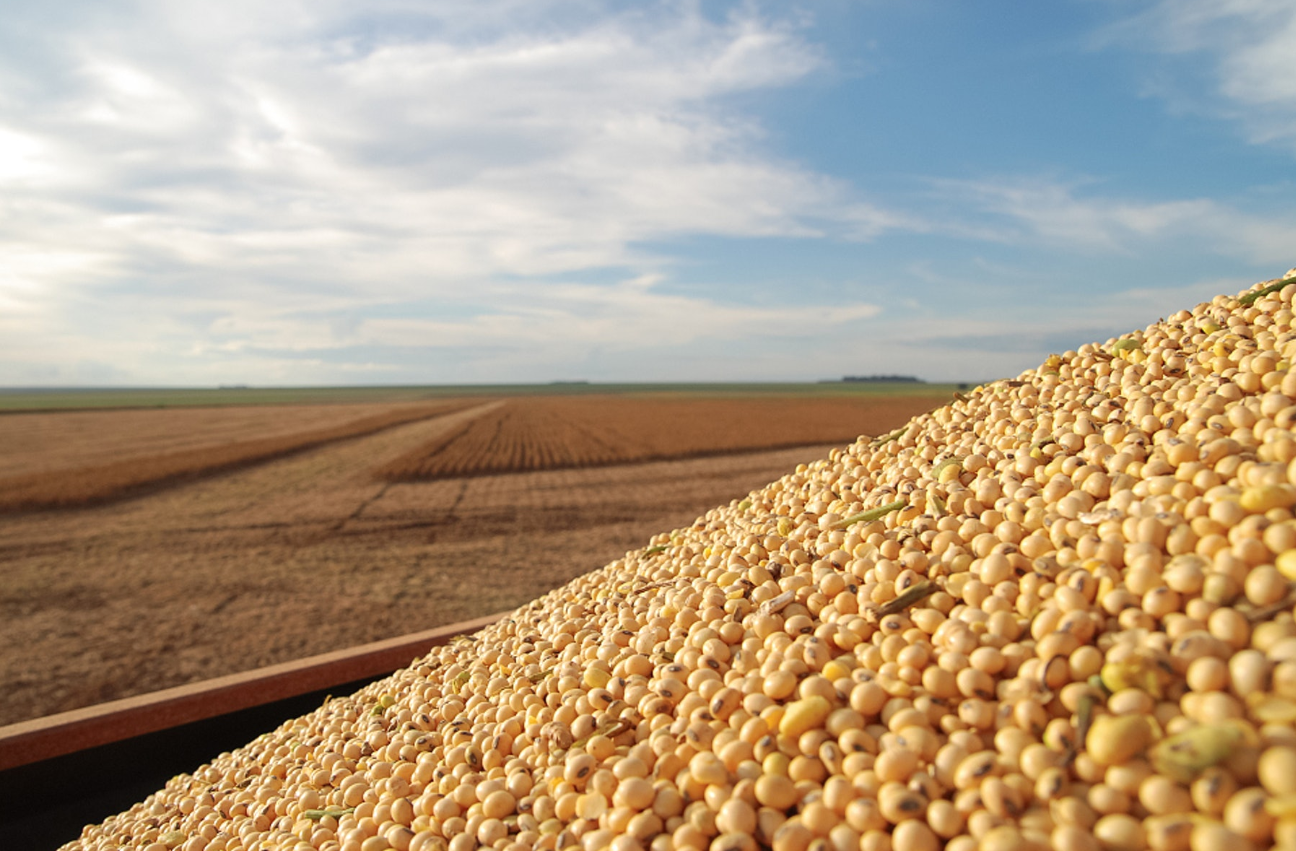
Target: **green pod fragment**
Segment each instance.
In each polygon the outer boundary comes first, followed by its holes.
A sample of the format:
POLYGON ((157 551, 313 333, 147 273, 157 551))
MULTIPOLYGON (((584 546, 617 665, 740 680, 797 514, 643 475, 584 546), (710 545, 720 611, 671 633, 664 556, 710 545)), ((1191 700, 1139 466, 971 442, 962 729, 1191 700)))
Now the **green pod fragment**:
POLYGON ((879 606, 875 611, 876 617, 881 618, 904 611, 934 593, 941 589, 933 582, 925 580, 917 583, 895 598, 879 606))
POLYGON ((832 524, 833 529, 842 529, 859 522, 869 522, 880 519, 888 514, 906 507, 909 502, 905 499, 901 499, 841 519, 832 524))
POLYGON ((933 467, 930 475, 932 479, 937 479, 943 470, 951 466, 961 464, 961 459, 956 456, 952 456, 943 460, 933 467))
POLYGON ((1189 783, 1201 772, 1227 759, 1247 739, 1244 731, 1239 725, 1226 723, 1201 725, 1161 740, 1150 751, 1150 761, 1156 772, 1182 783, 1189 783))
POLYGON ((909 426, 907 425, 901 427, 886 435, 875 438, 872 444, 875 447, 883 445, 902 436, 908 430, 909 426))
POLYGON ((1126 688, 1137 688, 1160 700, 1163 696, 1164 690, 1173 680, 1175 675, 1173 669, 1165 662, 1150 655, 1139 654, 1120 662, 1108 663, 1103 666, 1099 675, 1105 689, 1111 694, 1126 688))
MULTIPOLYGON (((1064 753, 1063 766, 1070 766, 1078 754, 1077 746, 1088 741, 1089 732, 1093 725, 1095 714, 1095 710, 1104 700, 1101 685, 1081 694, 1077 704, 1075 725, 1076 733, 1075 740, 1064 753)), ((1090 679, 1098 679, 1097 674, 1090 679)))
POLYGON ((1260 298, 1280 290, 1289 284, 1296 283, 1296 276, 1282 279, 1260 289, 1243 295, 1238 300, 1241 305, 1251 305, 1260 298))

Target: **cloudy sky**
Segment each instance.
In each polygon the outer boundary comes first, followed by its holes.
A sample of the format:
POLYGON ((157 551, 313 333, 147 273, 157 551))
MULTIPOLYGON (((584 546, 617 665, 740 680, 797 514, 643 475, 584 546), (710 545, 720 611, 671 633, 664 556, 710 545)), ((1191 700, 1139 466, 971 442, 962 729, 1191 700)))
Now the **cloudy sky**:
POLYGON ((1120 333, 1296 266, 1296 11, 1290 0, 1076 0, 973 3, 927 0, 630 3, 593 0, 55 0, 7 5, 0 27, 0 386, 426 384, 552 381, 813 380, 849 374, 910 373, 932 380, 977 380, 1015 374, 1055 352, 1120 333))

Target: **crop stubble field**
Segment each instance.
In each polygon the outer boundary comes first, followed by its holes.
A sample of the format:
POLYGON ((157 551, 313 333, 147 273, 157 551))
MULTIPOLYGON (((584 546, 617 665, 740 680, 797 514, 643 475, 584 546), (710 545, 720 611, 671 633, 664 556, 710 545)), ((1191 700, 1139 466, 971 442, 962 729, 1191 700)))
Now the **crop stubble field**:
POLYGON ((467 401, 393 406, 322 406, 318 413, 301 408, 275 409, 222 408, 207 410, 132 411, 12 414, 0 420, 0 512, 78 506, 136 494, 145 489, 274 459, 339 440, 371 434, 400 424, 440 416, 467 406, 467 401))
POLYGON ((860 435, 886 432, 949 398, 947 389, 933 386, 930 393, 788 397, 684 394, 473 397, 410 401, 4 414, 0 425, 0 645, 21 650, 0 655, 0 725, 415 631, 510 608, 617 557, 658 532, 687 525, 709 508, 728 502, 860 435), (152 479, 113 491, 37 507, 14 497, 41 476, 65 482, 92 479, 106 468, 163 471, 152 479))
POLYGON ((601 466, 782 448, 852 440, 851 432, 915 409, 913 400, 875 399, 867 402, 809 399, 792 404, 779 399, 703 399, 657 396, 653 397, 542 397, 513 400, 470 422, 465 428, 435 439, 379 467, 378 475, 390 481, 411 481, 573 467, 601 466))

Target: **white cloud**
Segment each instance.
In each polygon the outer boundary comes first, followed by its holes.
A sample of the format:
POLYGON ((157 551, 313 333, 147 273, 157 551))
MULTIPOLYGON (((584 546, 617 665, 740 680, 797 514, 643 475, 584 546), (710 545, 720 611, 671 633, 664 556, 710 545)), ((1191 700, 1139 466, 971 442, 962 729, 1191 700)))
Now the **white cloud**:
MULTIPOLYGON (((465 295, 511 297, 496 281, 602 270, 660 271, 672 262, 644 247, 660 240, 699 235, 868 238, 918 222, 860 201, 848 185, 766 153, 762 129, 729 100, 735 94, 797 83, 827 63, 795 25, 740 7, 722 19, 707 18, 695 4, 663 4, 615 13, 601 3, 253 3, 168 2, 86 6, 81 17, 25 12, 22 41, 0 42, 0 303, 45 315, 49 325, 0 342, 0 364, 41 359, 70 362, 74 353, 36 350, 84 337, 141 374, 175 338, 190 336, 187 351, 237 351, 264 344, 295 351, 353 344, 338 328, 365 327, 359 320, 302 320, 308 312, 363 312, 368 305, 461 303, 465 295)), ((574 295, 544 290, 569 332, 601 338, 629 291, 590 285, 574 295)), ((672 305, 654 293, 633 308, 684 307, 723 324, 764 317, 709 302, 672 305)), ((481 316, 476 332, 511 315, 510 308, 481 316)), ((702 328, 697 321, 674 322, 673 339, 702 328)), ((21 379, 1 365, 0 384, 21 379)), ((517 303, 541 304, 536 292, 517 303)))
POLYGON ((485 346, 529 351, 546 343, 550 348, 585 351, 593 347, 615 350, 639 350, 688 344, 701 339, 733 341, 737 339, 800 336, 808 326, 827 330, 878 315, 879 306, 856 302, 826 310, 820 307, 770 307, 720 304, 704 298, 655 292, 651 275, 610 287, 570 284, 546 287, 543 302, 537 302, 522 290, 500 299, 501 309, 463 322, 393 318, 365 320, 357 332, 358 342, 434 348, 485 346))
POLYGON ((919 263, 908 270, 914 299, 908 304, 886 312, 884 321, 870 324, 868 334, 843 337, 842 362, 869 363, 868 372, 917 374, 936 381, 976 381, 1015 376, 1042 363, 1046 356, 1123 334, 1223 293, 1237 293, 1254 282, 1245 278, 1194 277, 1151 280, 1134 287, 1093 279, 1093 270, 1085 264, 1061 265, 1044 269, 1035 266, 988 263, 977 258, 956 273, 919 263), (946 305, 959 297, 960 292, 977 294, 954 311, 946 305))
POLYGON ((45 156, 44 145, 38 140, 24 133, 0 128, 0 184, 7 183, 19 184, 28 180, 46 176, 50 170, 49 166, 44 160, 45 156))
POLYGON ((1281 264, 1290 262, 1296 241, 1296 220, 1287 212, 1277 215, 1246 211, 1214 199, 1202 198, 1161 201, 1140 201, 1081 192, 1084 183, 1039 179, 1014 178, 997 180, 960 181, 954 180, 932 181, 938 196, 958 210, 943 227, 948 231, 982 240, 1047 246, 1064 249, 1124 253, 1167 247, 1188 240, 1226 256, 1234 256, 1251 263, 1281 264))
MULTIPOLYGON (((639 261, 632 244, 681 234, 813 236, 849 202, 846 186, 760 154, 760 130, 715 100, 733 92, 795 82, 823 61, 793 30, 749 16, 713 23, 687 7, 648 26, 637 15, 609 16, 542 36, 502 31, 472 43, 446 42, 431 34, 370 42, 345 32, 324 43, 300 37, 350 24, 339 6, 334 19, 306 16, 309 25, 288 26, 291 16, 272 17, 253 40, 248 32, 201 32, 209 20, 201 5, 147 6, 142 20, 124 21, 114 38, 73 33, 56 44, 77 61, 79 83, 45 108, 56 117, 34 123, 63 147, 57 170, 74 176, 88 224, 107 206, 144 208, 141 216, 113 219, 119 240, 126 236, 175 253, 179 262, 217 264, 233 273, 327 243, 330 267, 371 266, 375 250, 387 257, 383 279, 472 274, 552 272, 639 261), (145 50, 144 43, 177 41, 170 51, 145 50), (196 56, 185 53, 185 40, 198 40, 196 56)), ((28 122, 30 103, 0 112, 0 125, 28 122)))
POLYGON ((1218 115, 1241 123, 1253 142, 1282 144, 1296 149, 1296 71, 1291 58, 1296 55, 1296 6, 1288 0, 1161 0, 1151 8, 1103 30, 1096 42, 1102 45, 1117 43, 1139 50, 1150 50, 1192 61, 1179 69, 1164 69, 1149 85, 1149 91, 1167 98, 1178 108, 1218 115), (1209 64, 1211 91, 1198 90, 1197 81, 1201 57, 1209 64))

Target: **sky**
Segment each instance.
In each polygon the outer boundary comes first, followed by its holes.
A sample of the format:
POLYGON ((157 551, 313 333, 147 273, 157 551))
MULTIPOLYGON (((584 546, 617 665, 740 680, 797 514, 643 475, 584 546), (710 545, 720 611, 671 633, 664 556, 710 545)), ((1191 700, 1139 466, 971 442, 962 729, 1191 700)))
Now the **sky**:
POLYGON ((977 381, 1016 375, 1048 356, 1136 329, 1221 293, 1234 293, 1296 265, 1296 6, 1289 0, 1178 0, 695 2, 421 0, 54 0, 6 4, 0 20, 0 386, 248 386, 696 381, 813 381, 849 375, 909 374, 931 381, 977 381))

